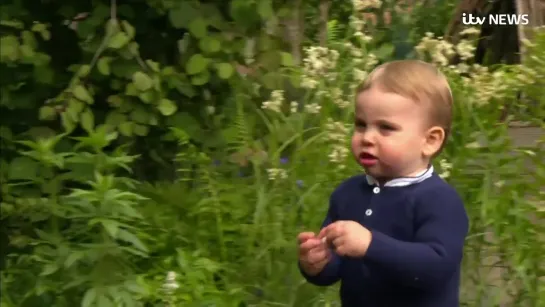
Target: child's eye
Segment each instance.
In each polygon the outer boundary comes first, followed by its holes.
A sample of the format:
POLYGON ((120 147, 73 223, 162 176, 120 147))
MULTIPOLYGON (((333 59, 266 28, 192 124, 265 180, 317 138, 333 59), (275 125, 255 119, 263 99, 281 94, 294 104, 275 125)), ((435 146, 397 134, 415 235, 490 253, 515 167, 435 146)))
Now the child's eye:
POLYGON ((396 128, 390 125, 382 124, 384 125, 380 125, 380 128, 384 130, 392 131, 396 130, 396 128))
POLYGON ((360 121, 356 121, 355 124, 356 127, 361 128, 365 128, 366 126, 366 124, 365 123, 360 121))

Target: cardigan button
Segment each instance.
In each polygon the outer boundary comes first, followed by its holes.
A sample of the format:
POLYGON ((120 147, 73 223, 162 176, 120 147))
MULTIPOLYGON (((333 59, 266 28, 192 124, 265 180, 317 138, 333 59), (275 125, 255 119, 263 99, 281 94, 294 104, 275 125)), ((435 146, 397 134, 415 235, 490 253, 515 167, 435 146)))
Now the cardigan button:
POLYGON ((373 215, 372 214, 372 210, 371 209, 367 209, 365 213, 366 215, 367 216, 373 215))
POLYGON ((379 187, 375 187, 373 190, 374 193, 377 194, 380 192, 380 188, 379 187))

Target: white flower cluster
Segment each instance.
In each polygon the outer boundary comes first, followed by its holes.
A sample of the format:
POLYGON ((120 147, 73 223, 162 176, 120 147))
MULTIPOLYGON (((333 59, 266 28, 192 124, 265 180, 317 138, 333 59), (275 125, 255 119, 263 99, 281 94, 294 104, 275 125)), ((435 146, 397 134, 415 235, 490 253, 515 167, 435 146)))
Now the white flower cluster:
POLYGON ((439 163, 440 163, 441 173, 439 176, 444 179, 450 177, 450 171, 452 168, 452 164, 448 162, 444 159, 441 159, 439 163))
POLYGON ((270 100, 263 102, 262 107, 262 109, 265 109, 273 111, 279 113, 281 112, 281 108, 284 101, 284 91, 282 90, 276 90, 271 93, 271 95, 270 100))
POLYGON ((381 0, 352 0, 353 7, 355 11, 362 11, 369 8, 379 8, 383 5, 381 0))
POLYGON ((313 46, 305 48, 305 52, 306 56, 303 60, 304 66, 304 73, 301 84, 303 88, 314 89, 320 84, 316 77, 324 78, 328 80, 335 80, 337 76, 334 70, 336 68, 339 57, 338 51, 319 46, 313 46))
POLYGON ((448 67, 456 73, 464 72, 468 74, 468 77, 463 77, 465 87, 471 91, 471 102, 476 105, 485 105, 491 102, 493 98, 498 99, 502 99, 515 92, 522 86, 533 82, 539 78, 537 72, 530 68, 523 66, 519 66, 514 77, 509 77, 506 72, 502 70, 492 71, 487 67, 476 64, 471 66, 459 64, 455 68, 454 66, 448 67))
POLYGON ((322 107, 317 103, 311 103, 306 105, 305 106, 305 110, 307 113, 314 114, 318 114, 320 111, 322 107))
POLYGON ((419 44, 415 48, 420 57, 424 57, 430 56, 433 63, 443 67, 448 66, 451 59, 455 54, 456 56, 455 46, 449 42, 445 41, 442 37, 435 38, 433 33, 427 32, 425 36, 419 44))
POLYGON ((346 99, 344 98, 342 90, 339 88, 334 88, 331 92, 331 98, 334 104, 338 106, 339 108, 343 109, 351 105, 351 99, 346 99))
POLYGON ((347 125, 346 125, 341 122, 336 122, 329 118, 326 126, 327 132, 328 130, 327 139, 331 145, 331 151, 329 155, 330 162, 335 163, 340 165, 337 166, 341 169, 345 167, 343 163, 346 159, 349 154, 349 150, 346 145, 346 138, 349 136, 350 130, 347 125))
POLYGON ((179 288, 180 287, 176 280, 177 278, 177 276, 176 272, 172 271, 169 271, 167 274, 165 281, 163 284, 163 288, 168 292, 171 292, 179 288))
POLYGON ((292 113, 296 113, 298 109, 298 103, 296 101, 292 101, 290 104, 290 112, 292 113))
POLYGON ((275 168, 270 168, 272 169, 267 169, 267 172, 269 180, 274 181, 280 179, 286 179, 288 176, 287 172, 285 169, 275 168))
POLYGON ((460 35, 464 38, 456 45, 444 40, 443 37, 434 37, 434 33, 427 32, 425 37, 421 41, 417 47, 415 48, 420 56, 424 58, 428 56, 430 57, 432 62, 443 67, 448 65, 453 56, 459 55, 462 61, 466 61, 473 58, 475 49, 476 49, 474 37, 481 32, 478 28, 470 27, 472 28, 467 28, 460 32, 460 35))
POLYGON ((352 76, 354 80, 351 90, 354 90, 357 85, 362 82, 366 79, 369 73, 378 63, 378 59, 375 54, 371 53, 365 54, 360 49, 349 42, 345 42, 344 46, 351 55, 352 63, 353 61, 354 66, 352 70, 352 76))

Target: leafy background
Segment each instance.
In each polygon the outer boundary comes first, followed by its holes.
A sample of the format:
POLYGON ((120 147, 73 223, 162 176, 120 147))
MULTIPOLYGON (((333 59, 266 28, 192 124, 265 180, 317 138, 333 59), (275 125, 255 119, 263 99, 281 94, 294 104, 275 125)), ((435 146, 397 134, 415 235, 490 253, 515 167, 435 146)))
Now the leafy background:
POLYGON ((359 1, 354 2, 251 0, 209 1, 135 0, 128 2, 106 1, 36 1, 8 0, 0 4, 1 178, 1 305, 10 306, 339 306, 336 288, 318 288, 305 283, 296 266, 296 234, 303 230, 317 230, 326 211, 330 192, 345 178, 361 171, 347 153, 353 89, 375 65, 392 59, 419 58, 438 64, 450 78, 456 101, 456 116, 451 141, 435 167, 461 192, 471 217, 471 233, 468 237, 461 297, 465 306, 542 306, 545 302, 543 255, 543 187, 545 175, 543 137, 533 147, 517 148, 509 137, 509 124, 516 121, 543 128, 545 105, 542 81, 545 76, 545 34, 538 30, 528 46, 524 63, 476 63, 473 56, 479 30, 467 29, 455 45, 440 38, 453 14, 456 1, 427 2, 359 1))

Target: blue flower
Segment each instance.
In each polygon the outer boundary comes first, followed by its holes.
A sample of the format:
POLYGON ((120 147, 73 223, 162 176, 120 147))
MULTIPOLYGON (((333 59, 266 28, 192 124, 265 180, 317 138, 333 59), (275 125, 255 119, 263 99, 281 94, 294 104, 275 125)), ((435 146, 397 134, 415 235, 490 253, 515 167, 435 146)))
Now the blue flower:
POLYGON ((283 157, 280 159, 280 163, 283 164, 287 164, 289 161, 289 159, 285 157, 283 157))
POLYGON ((303 180, 297 180, 296 183, 299 188, 301 188, 305 185, 304 184, 303 180))

